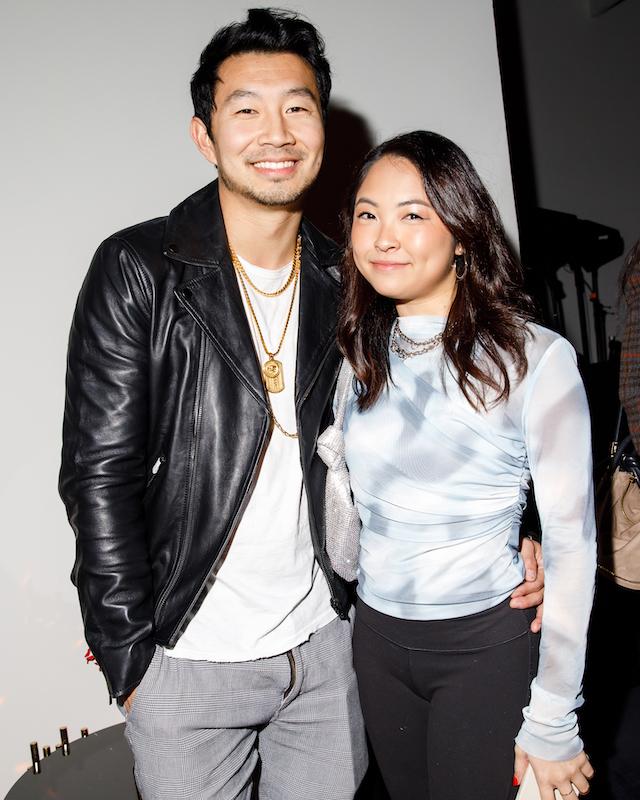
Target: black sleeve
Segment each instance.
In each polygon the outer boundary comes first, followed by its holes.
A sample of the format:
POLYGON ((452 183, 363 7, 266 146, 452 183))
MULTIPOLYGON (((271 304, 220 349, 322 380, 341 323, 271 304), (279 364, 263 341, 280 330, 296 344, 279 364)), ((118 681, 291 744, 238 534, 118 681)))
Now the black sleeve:
POLYGON ((145 486, 148 394, 148 360, 152 295, 149 282, 136 253, 123 241, 113 237, 102 244, 94 257, 79 296, 71 328, 68 355, 62 461, 59 487, 76 540, 76 556, 71 578, 78 590, 87 641, 104 674, 112 698, 126 694, 138 684, 153 655, 153 595, 142 500, 145 486))

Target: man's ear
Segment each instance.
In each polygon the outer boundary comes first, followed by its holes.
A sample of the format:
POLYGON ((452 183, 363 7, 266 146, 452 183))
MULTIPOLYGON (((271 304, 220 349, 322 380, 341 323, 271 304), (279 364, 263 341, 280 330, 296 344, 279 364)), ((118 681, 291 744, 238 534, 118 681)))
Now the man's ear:
POLYGON ((190 133, 193 140, 200 153, 211 163, 217 167, 217 158, 214 143, 210 137, 205 125, 202 120, 195 116, 191 118, 190 129, 190 133))

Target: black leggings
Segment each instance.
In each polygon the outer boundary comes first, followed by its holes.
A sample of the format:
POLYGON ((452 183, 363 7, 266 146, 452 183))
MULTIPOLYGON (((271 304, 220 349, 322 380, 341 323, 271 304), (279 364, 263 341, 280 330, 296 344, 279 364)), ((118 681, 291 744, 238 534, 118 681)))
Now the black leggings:
POLYGON ((528 703, 530 683, 537 667, 539 637, 528 629, 536 611, 511 609, 507 600, 490 610, 455 619, 431 621, 410 621, 387 616, 358 601, 354 632, 354 658, 363 713, 371 744, 391 800, 509 800, 513 795, 514 739, 522 723, 522 708, 528 703))

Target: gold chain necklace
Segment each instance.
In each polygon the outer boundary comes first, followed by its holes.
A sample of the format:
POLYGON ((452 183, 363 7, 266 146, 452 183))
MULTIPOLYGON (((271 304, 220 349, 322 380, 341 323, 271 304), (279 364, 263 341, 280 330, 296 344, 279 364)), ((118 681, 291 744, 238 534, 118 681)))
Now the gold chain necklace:
POLYGON ((279 422, 276 417, 274 413, 270 403, 269 402, 270 411, 272 419, 275 425, 282 434, 286 437, 293 439, 298 439, 298 433, 296 432, 292 433, 285 430, 279 422))
POLYGON ((261 289, 253 283, 234 251, 230 247, 231 256, 234 266, 245 282, 258 294, 265 297, 275 297, 284 293, 294 280, 296 275, 296 261, 299 265, 300 260, 301 246, 301 237, 300 234, 297 238, 293 262, 291 271, 283 286, 277 290, 272 292, 268 292, 261 289))
MULTIPOLYGON (((271 393, 278 393, 284 390, 284 380, 282 363, 274 358, 281 349, 289 324, 293 309, 300 270, 301 256, 301 237, 299 236, 296 245, 293 262, 292 273, 294 282, 292 296, 283 331, 277 349, 272 352, 268 349, 246 286, 241 265, 233 249, 229 246, 232 262, 238 274, 239 280, 244 296, 257 330, 262 347, 269 358, 262 366, 262 375, 266 390, 271 393)), ((291 433, 284 429, 277 419, 267 394, 267 400, 273 422, 280 432, 288 438, 298 439, 298 432, 291 433)))

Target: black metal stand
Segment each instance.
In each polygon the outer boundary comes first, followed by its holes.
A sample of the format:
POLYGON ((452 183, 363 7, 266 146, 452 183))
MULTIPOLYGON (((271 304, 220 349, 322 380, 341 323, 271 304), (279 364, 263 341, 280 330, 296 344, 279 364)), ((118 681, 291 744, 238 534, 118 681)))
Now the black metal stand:
POLYGON ((70 743, 68 756, 63 756, 62 747, 40 761, 40 774, 34 774, 31 768, 12 787, 5 800, 89 800, 139 800, 133 776, 133 757, 124 736, 124 722, 99 731, 70 743))
POLYGON ((608 354, 606 328, 606 312, 604 307, 600 300, 598 280, 598 271, 592 272, 592 290, 590 299, 593 307, 594 328, 595 332, 597 358, 599 362, 604 361, 608 358, 608 354))
POLYGON ((587 363, 591 363, 591 357, 584 296, 585 285, 583 272, 581 266, 574 264, 569 265, 573 271, 576 290, 576 296, 578 308, 580 328, 582 344, 582 353, 587 363))

